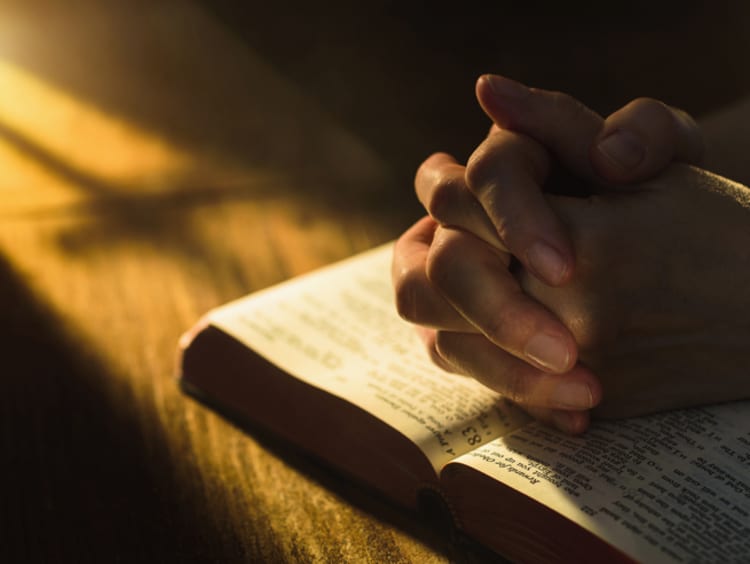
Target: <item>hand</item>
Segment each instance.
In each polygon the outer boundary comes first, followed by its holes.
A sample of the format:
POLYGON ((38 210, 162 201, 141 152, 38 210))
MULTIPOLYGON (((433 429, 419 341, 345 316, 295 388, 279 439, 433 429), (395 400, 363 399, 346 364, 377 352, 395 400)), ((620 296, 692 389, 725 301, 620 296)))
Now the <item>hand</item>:
POLYGON ((500 252, 465 231, 441 227, 430 217, 425 217, 402 235, 394 248, 393 275, 398 309, 403 318, 419 324, 417 329, 435 363, 447 371, 469 375, 518 404, 535 417, 570 433, 582 432, 588 424, 588 410, 601 401, 601 386, 591 371, 580 364, 564 375, 549 373, 519 359, 508 351, 508 345, 498 346, 497 342, 529 332, 522 322, 515 326, 513 318, 524 314, 524 310, 533 313, 540 309, 552 315, 538 303, 524 294, 517 281, 507 271, 510 255, 500 252), (470 268, 456 277, 475 285, 467 288, 467 296, 476 298, 467 309, 459 313, 441 292, 440 282, 435 284, 427 277, 429 257, 446 254, 437 261, 450 269, 449 259, 460 245, 469 251, 456 266, 460 269, 464 263, 470 268), (484 313, 484 322, 490 325, 482 331, 464 316, 472 311, 484 313), (497 288, 484 286, 498 282, 497 288), (489 277, 485 269, 493 271, 489 277))
MULTIPOLYGON (((459 227, 509 253, 529 271, 552 285, 563 285, 574 274, 574 256, 566 231, 545 200, 542 188, 550 179, 550 159, 546 149, 519 132, 499 129, 495 124, 489 138, 472 154, 467 169, 445 154, 432 155, 419 169, 415 183, 418 196, 433 218, 444 226, 459 227)), ((551 148, 563 165, 588 181, 588 186, 574 179, 573 191, 600 190, 604 179, 595 169, 603 172, 610 182, 618 176, 627 180, 653 174, 668 164, 672 158, 699 158, 702 145, 698 128, 686 114, 654 100, 642 99, 632 102, 605 120, 568 95, 531 89, 500 77, 481 77, 477 86, 478 98, 491 116, 504 125, 530 132, 551 148), (643 159, 628 172, 614 166, 599 148, 617 135, 638 140, 636 144, 644 148, 643 159), (494 97, 488 84, 495 84, 495 90, 522 92, 514 96, 494 97)), ((477 318, 471 309, 461 305, 472 299, 484 300, 485 293, 473 298, 460 289, 447 299, 471 322, 499 346, 541 369, 561 373, 570 369, 576 361, 577 346, 569 331, 546 310, 530 300, 521 300, 512 312, 526 322, 520 325, 515 316, 502 335, 497 334, 494 326, 509 317, 499 310, 497 320, 477 318), (524 326, 545 337, 530 343, 531 334, 519 329, 524 326)), ((401 314, 415 323, 445 328, 429 317, 430 308, 420 308, 420 317, 409 316, 414 307, 406 303, 401 314)), ((404 292, 406 301, 420 292, 404 292)), ((569 182, 561 191, 570 192, 569 182)), ((397 294, 401 281, 395 279, 397 294)))
MULTIPOLYGON (((601 417, 627 417, 661 410, 750 397, 750 377, 746 376, 750 352, 750 189, 697 168, 674 164, 656 178, 626 190, 610 192, 584 199, 549 195, 548 203, 568 228, 580 262, 575 277, 564 287, 548 287, 522 267, 515 274, 526 299, 537 299, 569 327, 580 347, 580 363, 566 375, 550 375, 521 364, 468 326, 465 333, 438 330, 436 348, 445 367, 471 375, 514 400, 537 417, 570 432, 581 431, 587 423, 586 415, 563 403, 560 398, 575 398, 580 391, 581 406, 586 404, 582 386, 589 386, 592 405, 602 399, 595 411, 601 417)), ((439 227, 426 217, 400 240, 404 250, 426 253, 425 262, 440 261, 439 271, 466 273, 490 287, 507 284, 506 273, 498 265, 498 251, 465 231, 439 227), (435 234, 427 244, 428 229, 435 234)), ((440 273, 430 281, 440 290, 453 284, 440 273)))
MULTIPOLYGON (((568 228, 579 260, 576 274, 565 287, 553 288, 542 283, 522 268, 516 274, 525 293, 547 306, 573 333, 580 349, 579 359, 599 377, 604 397, 596 412, 603 417, 626 417, 662 410, 750 397, 750 377, 746 374, 750 353, 750 189, 692 166, 674 165, 655 178, 624 191, 613 191, 586 199, 549 196, 548 202, 568 228)), ((454 247, 455 257, 467 256, 454 247)), ((463 269, 459 258, 453 267, 463 269)))
MULTIPOLYGON (((550 377, 505 355, 498 359, 499 350, 494 351, 492 379, 486 371, 477 371, 480 356, 473 355, 468 366, 457 359, 457 365, 452 365, 437 353, 437 348, 447 352, 457 339, 466 341, 466 336, 455 332, 474 332, 473 343, 480 348, 486 339, 477 333, 477 325, 495 344, 543 369, 565 371, 575 363, 575 343, 565 328, 545 310, 523 295, 514 279, 506 274, 503 287, 489 294, 475 288, 463 288, 464 296, 476 296, 475 303, 458 315, 439 293, 430 291, 423 267, 436 225, 425 219, 403 236, 396 249, 394 276, 401 313, 408 319, 442 329, 438 334, 423 328, 422 333, 437 362, 447 368, 472 374, 529 408, 535 415, 573 432, 583 429, 587 422, 587 414, 571 409, 585 409, 597 403, 601 394, 598 384, 589 371, 579 366, 563 380, 550 377), (540 342, 527 344, 524 357, 512 341, 523 341, 535 324, 539 326, 547 324, 548 331, 540 330, 542 355, 533 355, 540 342), (555 339, 564 341, 564 367, 545 364, 544 353, 550 351, 550 335, 553 349, 555 339), (496 320, 487 314, 495 311, 489 305, 496 302, 500 306, 496 320), (482 300, 485 295, 495 296, 495 300, 482 300), (514 326, 512 321, 527 320, 514 326)), ((582 151, 571 151, 569 141, 576 136, 592 140, 608 137, 608 125, 619 128, 632 122, 638 126, 646 113, 673 112, 655 101, 638 101, 610 117, 603 125, 603 133, 599 133, 591 124, 602 126, 602 120, 570 98, 557 94, 540 92, 528 107, 521 124, 533 131, 541 129, 540 122, 550 117, 550 108, 557 108, 561 116, 553 122, 558 128, 546 128, 547 140, 559 149, 564 159, 583 170, 588 177, 596 176, 580 157, 582 151)), ((466 225, 483 238, 503 249, 503 244, 486 215, 463 183, 463 168, 447 157, 438 155, 426 161, 417 177, 418 193, 434 214, 447 223, 466 225), (436 175, 430 170, 432 165, 443 170, 436 175)), ((539 189, 547 165, 543 151, 535 169, 521 159, 523 166, 513 168, 510 158, 511 167, 506 167, 506 178, 518 178, 518 171, 534 170, 537 175, 530 187, 539 199, 525 206, 533 212, 550 213, 539 189)), ((648 144, 659 145, 659 139, 672 140, 672 131, 670 117, 666 120, 649 120, 646 127, 634 127, 648 144), (655 124, 661 124, 660 128, 647 129, 655 124)), ((645 174, 669 154, 663 150, 660 156, 651 151, 635 174, 645 174)), ((520 138, 507 132, 501 147, 512 156, 520 138)), ((534 156, 534 144, 527 143, 521 157, 534 156)), ((502 151, 485 153, 497 157, 502 156, 502 151)), ((688 129, 684 136, 694 135, 696 131, 688 129)))
POLYGON ((589 188, 619 185, 649 178, 674 161, 698 164, 704 150, 699 128, 688 114, 652 99, 637 99, 611 115, 605 120, 569 95, 530 88, 501 76, 485 75, 478 80, 476 90, 479 103, 494 123, 489 140, 478 147, 470 159, 467 172, 448 155, 439 153, 426 160, 417 173, 416 188, 419 199, 434 218, 444 225, 462 226, 493 243, 498 242, 541 280, 553 285, 562 285, 572 276, 575 265, 574 254, 564 229, 544 201, 541 187, 548 175, 549 164, 533 162, 545 159, 533 145, 519 141, 518 133, 532 138, 554 154, 563 166, 591 184, 589 188), (481 205, 489 220, 477 225, 471 193, 481 205), (508 159, 517 159, 519 166, 507 166, 508 159))

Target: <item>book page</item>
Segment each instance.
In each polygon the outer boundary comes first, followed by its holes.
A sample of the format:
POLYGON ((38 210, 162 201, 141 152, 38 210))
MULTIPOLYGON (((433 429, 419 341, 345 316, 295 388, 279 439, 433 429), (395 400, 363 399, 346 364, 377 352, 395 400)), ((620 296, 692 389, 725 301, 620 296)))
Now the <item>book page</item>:
POLYGON ((390 280, 390 264, 392 249, 390 244, 231 303, 208 314, 210 322, 297 378, 361 407, 404 434, 423 450, 436 470, 455 457, 502 435, 527 421, 527 417, 474 380, 446 373, 432 364, 413 328, 399 317, 396 311, 390 280))
POLYGON ((595 424, 584 437, 568 437, 537 424, 531 424, 460 458, 458 462, 469 465, 545 504, 601 537, 637 560, 652 562, 745 562, 750 552, 750 401, 729 404, 671 412, 648 417, 595 424))

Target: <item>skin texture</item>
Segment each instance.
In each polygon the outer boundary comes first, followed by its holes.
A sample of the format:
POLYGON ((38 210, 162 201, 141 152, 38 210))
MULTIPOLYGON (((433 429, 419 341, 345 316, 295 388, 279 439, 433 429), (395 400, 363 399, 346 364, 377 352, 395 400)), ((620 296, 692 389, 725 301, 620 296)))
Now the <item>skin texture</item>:
MULTIPOLYGON (((671 408, 749 397, 750 389, 745 370, 750 354, 750 191, 745 187, 697 168, 674 165, 655 179, 628 189, 582 199, 548 195, 548 202, 568 228, 577 251, 579 267, 570 283, 562 287, 547 286, 521 267, 513 272, 525 299, 535 299, 568 326, 580 348, 579 361, 570 372, 558 375, 536 369, 502 350, 475 327, 467 326, 435 331, 433 346, 445 368, 471 375, 529 409, 536 416, 574 433, 586 427, 585 409, 597 405, 596 414, 605 417, 633 416, 671 408), (574 389, 583 385, 590 389, 589 399, 574 389)), ((411 249, 413 259, 443 261, 442 270, 472 274, 472 293, 488 293, 503 283, 505 264, 503 253, 466 231, 439 227, 427 217, 401 239, 399 246, 411 249)), ((449 274, 423 278, 428 287, 414 289, 436 298, 455 293, 449 274)), ((445 324, 436 317, 434 326, 445 324)))
MULTIPOLYGON (((475 151, 465 168, 448 155, 439 153, 427 159, 418 170, 415 182, 418 197, 433 218, 444 226, 461 227, 511 254, 540 279, 551 285, 565 285, 575 271, 575 256, 565 228, 544 199, 542 187, 550 172, 550 155, 536 140, 548 145, 564 166, 572 170, 596 189, 620 174, 625 179, 647 177, 677 158, 699 157, 702 144, 697 127, 684 113, 654 101, 643 99, 635 101, 605 120, 569 96, 558 93, 530 89, 507 79, 490 77, 513 91, 522 90, 522 95, 495 97, 488 77, 481 77, 476 88, 479 101, 495 121, 516 129, 502 129, 495 123, 489 136, 475 151), (609 170, 609 180, 602 179, 596 170, 605 169, 610 160, 602 158, 598 143, 623 132, 640 139, 645 157, 624 177, 621 169, 609 170), (518 130, 529 132, 530 138, 518 130)), ((525 357, 532 365, 554 372, 566 372, 575 362, 577 351, 574 338, 562 324, 532 300, 523 300, 520 306, 523 318, 541 334, 557 338, 545 348, 536 347, 537 355, 525 357)), ((517 354, 526 348, 521 341, 532 336, 512 330, 494 340, 499 346, 517 354)), ((507 284, 499 292, 504 293, 513 287, 507 284)))
MULTIPOLYGON (((674 161, 698 164, 704 150, 699 128, 688 114, 655 100, 645 98, 637 99, 611 115, 606 120, 567 94, 530 88, 503 77, 486 75, 477 80, 476 98, 495 126, 490 132, 508 136, 518 133, 531 138, 555 155, 563 166, 580 178, 603 188, 649 178, 674 161)), ((515 167, 515 175, 505 178, 495 175, 499 166, 507 173, 510 168, 502 162, 515 156, 498 153, 498 142, 491 136, 479 146, 467 164, 466 184, 477 198, 511 253, 542 280, 553 285, 565 284, 575 267, 573 250, 558 220, 542 202, 540 177, 546 179, 546 172, 539 166, 515 167), (534 265, 528 257, 535 244, 541 244, 558 256, 534 265)), ((520 165, 531 162, 527 155, 520 155, 520 165)), ((526 152, 538 152, 527 144, 526 152)), ((519 143, 508 142, 509 147, 519 147, 519 143)))
MULTIPOLYGON (((692 185, 693 201, 716 207, 716 218, 743 208, 744 188, 695 169, 671 168, 650 185, 617 186, 619 181, 652 175, 673 159, 699 159, 702 145, 696 125, 684 113, 649 99, 639 99, 604 120, 566 95, 528 89, 509 80, 522 95, 496 97, 485 76, 476 86, 480 102, 496 122, 489 136, 470 159, 467 170, 446 154, 434 154, 420 168, 415 182, 419 198, 432 215, 412 227, 397 244, 393 268, 398 308, 403 317, 417 324, 434 360, 447 370, 471 375, 522 405, 535 416, 569 432, 580 432, 588 423, 588 409, 602 403, 596 412, 604 416, 624 416, 695 403, 698 396, 711 401, 738 397, 740 381, 707 394, 699 386, 674 386, 674 379, 685 377, 685 368, 699 366, 684 353, 699 354, 694 343, 728 324, 725 314, 710 325, 705 314, 685 306, 695 294, 690 288, 677 286, 676 279, 690 280, 688 265, 701 239, 681 247, 684 231, 691 233, 706 220, 692 217, 676 186, 692 185), (571 251, 563 275, 550 282, 521 249, 540 237, 552 246, 567 247, 571 251), (549 184, 550 154, 538 141, 545 141, 565 167, 572 168, 582 180, 567 180, 562 192, 594 191, 595 197, 573 199, 543 194, 542 185, 549 184), (622 167, 599 148, 604 140, 625 133, 641 149, 628 167, 622 167), (656 275, 646 283, 644 272, 665 272, 663 256, 673 257, 680 248, 685 258, 671 270, 671 280, 656 275), (676 226, 662 225, 676 212, 671 206, 680 200, 685 215, 676 226), (673 378, 658 378, 643 368, 656 360, 673 378), (675 236, 654 247, 654 236, 669 233, 675 236), (528 130, 528 136, 499 126, 528 130), (642 248, 661 249, 644 255, 642 248), (664 295, 676 300, 668 307, 664 295), (685 326, 674 321, 681 315, 685 326)), ((727 339, 741 343, 744 330, 735 323, 727 339)), ((719 264, 734 264, 739 258, 734 250, 719 264)), ((736 229, 747 223, 744 213, 737 213, 736 229)), ((709 296, 718 290, 712 281, 702 293, 709 296)), ((707 278, 715 281, 716 267, 707 278)))
POLYGON ((579 359, 599 377, 603 390, 603 400, 595 412, 602 417, 625 417, 669 409, 750 397, 750 381, 745 373, 750 356, 750 189, 697 168, 674 164, 659 176, 630 190, 601 195, 585 200, 551 197, 550 202, 568 227, 579 257, 577 275, 565 288, 550 288, 523 271, 516 273, 525 292, 547 306, 572 330, 580 349, 579 359))

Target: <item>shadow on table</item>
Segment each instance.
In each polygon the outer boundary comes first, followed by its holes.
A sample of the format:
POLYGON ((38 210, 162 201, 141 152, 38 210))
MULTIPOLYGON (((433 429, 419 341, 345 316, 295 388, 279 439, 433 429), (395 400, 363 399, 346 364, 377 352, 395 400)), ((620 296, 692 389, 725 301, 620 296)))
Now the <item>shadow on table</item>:
MULTIPOLYGON (((304 475, 349 504, 391 527, 395 527, 424 543, 437 553, 445 555, 453 564, 506 564, 506 559, 457 531, 450 511, 436 494, 427 493, 420 501, 419 512, 411 511, 385 499, 380 492, 357 482, 347 475, 312 455, 307 454, 261 426, 240 420, 229 413, 224 413, 222 406, 208 402, 209 407, 224 415, 231 424, 249 435, 266 449, 304 475)), ((388 545, 376 546, 383 539, 375 538, 375 548, 382 557, 382 561, 388 561, 388 545)), ((393 554, 393 560, 398 561, 398 554, 393 554)))
POLYGON ((243 557, 240 543, 231 527, 218 527, 220 519, 208 518, 212 510, 197 478, 189 487, 175 478, 185 472, 174 465, 191 466, 192 460, 180 460, 159 430, 155 414, 136 412, 133 391, 122 377, 111 372, 65 320, 55 316, 29 289, 25 280, 2 259, 0 263, 0 354, 3 360, 2 387, 0 394, 0 463, 4 488, 0 500, 0 562, 128 562, 133 561, 178 562, 236 561, 243 557))
MULTIPOLYGON (((0 515, 0 560, 10 562, 74 561, 79 562, 128 562, 134 559, 167 562, 233 562, 284 554, 282 547, 273 548, 273 532, 255 531, 264 538, 263 555, 246 554, 247 539, 239 539, 227 515, 223 517, 209 498, 194 461, 174 437, 166 438, 154 411, 134 411, 138 404, 126 379, 112 372, 75 330, 38 300, 21 276, 0 259, 0 353, 3 357, 3 386, 0 395, 0 466, 3 470, 4 484, 0 515), (184 475, 195 474, 191 480, 179 480, 184 475)), ((448 537, 446 529, 430 528, 420 516, 405 513, 263 432, 253 428, 253 434, 268 449, 341 498, 387 524, 401 529, 457 562, 489 562, 501 560, 479 547, 462 544, 448 537)), ((256 525, 265 521, 262 514, 251 516, 256 525)))

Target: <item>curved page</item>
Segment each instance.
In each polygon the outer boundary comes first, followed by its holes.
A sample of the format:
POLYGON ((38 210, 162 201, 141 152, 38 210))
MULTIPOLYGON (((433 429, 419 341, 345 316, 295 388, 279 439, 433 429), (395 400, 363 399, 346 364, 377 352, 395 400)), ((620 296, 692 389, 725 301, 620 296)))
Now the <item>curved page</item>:
POLYGON ((641 562, 747 562, 750 548, 750 402, 738 402, 724 405, 670 412, 653 416, 596 424, 582 437, 570 437, 533 423, 461 457, 455 462, 470 466, 548 506, 602 538, 641 562))
POLYGON ((524 414, 497 399, 497 395, 470 379, 446 373, 432 365, 412 327, 397 316, 390 286, 390 265, 392 245, 388 244, 339 263, 238 300, 209 313, 209 322, 229 334, 297 378, 361 407, 401 432, 419 446, 437 471, 451 459, 502 435, 526 421, 524 414))

